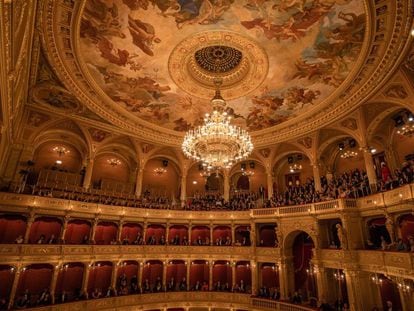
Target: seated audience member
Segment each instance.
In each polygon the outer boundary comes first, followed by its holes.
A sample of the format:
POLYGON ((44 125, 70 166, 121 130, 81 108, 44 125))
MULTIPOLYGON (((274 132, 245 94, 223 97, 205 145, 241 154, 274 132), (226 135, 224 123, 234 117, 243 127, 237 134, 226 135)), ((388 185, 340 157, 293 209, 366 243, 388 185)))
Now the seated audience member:
POLYGON ((193 288, 193 291, 200 291, 201 289, 201 283, 198 281, 196 281, 196 283, 193 288))
POLYGON ((51 303, 51 297, 50 292, 48 288, 45 288, 40 295, 38 299, 36 304, 39 305, 47 305, 51 303))
POLYGON ((23 295, 18 300, 17 298, 16 307, 19 309, 30 307, 31 301, 31 295, 27 289, 26 289, 23 295))
POLYGON ((171 277, 167 285, 167 291, 174 291, 175 289, 175 281, 174 277, 171 277))
POLYGON ((207 282, 204 281, 201 287, 201 290, 204 291, 208 291, 209 290, 209 286, 208 286, 207 282))
POLYGON ((24 239, 22 235, 20 235, 15 239, 14 243, 17 244, 22 244, 24 243, 24 239))
POLYGON ((97 288, 95 288, 91 295, 92 300, 93 299, 97 299, 102 297, 102 292, 97 288))
POLYGON ((36 244, 45 244, 46 242, 46 240, 45 235, 41 234, 43 235, 40 235, 39 239, 37 240, 36 244))
POLYGON ((398 240, 397 238, 396 246, 396 250, 399 251, 406 251, 408 250, 408 246, 403 241, 400 237, 398 240))
POLYGON ((179 289, 180 291, 184 291, 187 290, 187 284, 186 279, 184 276, 179 285, 179 289))
POLYGON ((57 240, 54 234, 52 234, 49 239, 48 238, 47 244, 56 244, 57 242, 57 240))
POLYGON ((151 287, 148 279, 145 279, 144 283, 142 287, 143 293, 147 293, 151 292, 151 287))

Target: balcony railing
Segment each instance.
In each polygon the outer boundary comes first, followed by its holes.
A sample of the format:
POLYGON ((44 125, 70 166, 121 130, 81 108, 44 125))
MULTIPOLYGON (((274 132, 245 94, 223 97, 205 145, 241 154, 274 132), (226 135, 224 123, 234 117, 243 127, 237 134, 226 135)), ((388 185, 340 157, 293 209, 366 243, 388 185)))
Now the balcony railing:
POLYGON ((181 219, 220 219, 227 218, 240 220, 254 218, 270 218, 288 216, 290 217, 297 216, 327 214, 341 210, 354 209, 362 210, 383 207, 388 207, 414 200, 414 184, 409 184, 399 188, 382 193, 380 193, 357 199, 340 199, 309 204, 269 208, 255 209, 248 211, 193 211, 149 209, 125 207, 82 202, 55 198, 26 195, 10 193, 0 193, 0 201, 3 206, 14 207, 33 207, 41 209, 44 211, 53 210, 62 210, 81 213, 98 214, 103 214, 113 216, 143 217, 181 219))
POLYGON ((316 310, 316 309, 300 305, 297 305, 279 301, 269 300, 256 298, 252 298, 252 306, 257 307, 260 309, 268 309, 280 311, 312 311, 316 310))

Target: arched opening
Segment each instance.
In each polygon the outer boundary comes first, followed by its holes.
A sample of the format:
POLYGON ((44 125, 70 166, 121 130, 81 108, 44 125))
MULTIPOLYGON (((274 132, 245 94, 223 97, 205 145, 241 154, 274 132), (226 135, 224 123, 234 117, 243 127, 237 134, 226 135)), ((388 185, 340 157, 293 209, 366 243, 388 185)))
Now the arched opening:
POLYGON ((31 227, 29 238, 29 243, 36 244, 55 244, 59 242, 58 240, 61 232, 62 224, 61 220, 54 217, 50 217, 43 216, 36 218, 31 227))
POLYGON ((91 232, 91 225, 89 221, 88 220, 78 219, 74 219, 69 221, 68 222, 64 238, 65 244, 89 244, 89 239, 91 232))
POLYGON ((61 303, 69 302, 77 299, 80 295, 82 284, 84 269, 85 268, 83 263, 67 263, 63 264, 59 272, 55 290, 56 302, 61 303))
POLYGON ((121 238, 121 242, 123 245, 134 244, 140 244, 143 242, 139 242, 142 240, 143 233, 143 229, 141 225, 136 223, 124 223, 122 227, 121 238))
POLYGON ((49 264, 33 264, 24 268, 20 275, 16 296, 18 298, 16 302, 18 306, 23 305, 28 307, 33 306, 39 305, 39 298, 43 292, 49 292, 49 297, 42 304, 51 304, 50 287, 52 279, 53 271, 53 266, 49 264), (26 301, 26 305, 22 303, 26 301), (32 280, 36 280, 35 282, 32 280))
POLYGON ((116 244, 117 244, 117 233, 118 227, 116 223, 112 222, 103 221, 98 223, 95 229, 95 240, 94 238, 95 244, 101 245, 116 244))
POLYGON ((208 291, 209 289, 209 267, 208 262, 207 262, 203 260, 196 260, 191 263, 190 272, 190 289, 196 291, 208 291))
POLYGON ((406 214, 399 217, 398 220, 400 234, 400 238, 404 241, 403 242, 409 245, 412 243, 414 246, 414 242, 409 243, 411 242, 409 241, 414 239, 414 215, 410 214, 406 214))
POLYGON ((25 234, 27 225, 26 221, 26 217, 19 215, 10 214, 8 215, 0 215, 0 243, 3 244, 19 243, 23 243, 23 239, 25 234))
POLYGON ((146 238, 146 244, 149 245, 165 245, 166 243, 165 237, 166 229, 163 225, 157 224, 150 224, 152 225, 148 225, 147 229, 146 238))
POLYGON ((249 246, 251 245, 250 230, 251 230, 249 225, 243 225, 241 226, 237 226, 235 229, 235 240, 234 245, 237 246, 249 246))
POLYGON ((260 266, 260 285, 259 296, 266 298, 280 298, 279 282, 279 278, 278 267, 273 263, 262 263, 260 266))
POLYGON ((159 292, 163 290, 162 286, 163 282, 162 278, 163 276, 163 262, 156 260, 151 260, 146 262, 143 268, 142 283, 142 289, 144 293, 155 292, 159 292))
POLYGON ((250 184, 249 177, 245 175, 241 174, 237 179, 236 189, 238 190, 245 191, 249 191, 250 189, 250 184))
POLYGON ((247 261, 238 261, 240 262, 236 262, 236 277, 234 287, 234 291, 237 292, 247 293, 251 293, 251 270, 250 263, 247 261))
POLYGON ((110 288, 111 282, 112 271, 113 267, 111 262, 95 262, 92 266, 89 273, 88 286, 88 293, 90 298, 100 298, 106 295, 108 289, 110 288))
POLYGON ((187 282, 186 278, 187 270, 187 263, 182 260, 173 260, 173 261, 168 262, 166 278, 167 277, 166 281, 167 285, 167 291, 183 291, 187 290, 187 282))
POLYGON ((380 281, 379 285, 380 289, 381 298, 384 310, 389 310, 388 302, 391 302, 392 306, 392 310, 402 310, 400 294, 399 293, 398 285, 390 279, 385 276, 381 274, 377 275, 377 277, 380 281))
POLYGON ((4 300, 6 305, 7 305, 11 291, 13 282, 15 277, 15 268, 9 265, 0 265, 0 281, 1 279, 0 286, 0 300, 4 300))
POLYGON ((169 243, 172 245, 187 245, 189 244, 188 239, 188 230, 187 226, 181 225, 173 225, 169 227, 169 239, 170 239, 169 243))
POLYGON ((206 226, 198 225, 197 226, 193 226, 191 229, 191 244, 199 246, 204 245, 210 245, 210 227, 206 226))
POLYGON ((258 230, 259 228, 258 241, 258 245, 262 247, 275 247, 277 239, 276 238, 276 225, 274 224, 260 224, 258 230))
POLYGON ((211 174, 211 175, 207 177, 206 182, 205 188, 206 192, 211 192, 223 194, 224 192, 224 179, 222 175, 220 174, 211 174))
POLYGON ((139 267, 138 262, 134 261, 124 261, 119 264, 117 274, 117 278, 116 287, 118 295, 122 295, 135 294, 139 292, 138 285, 138 275, 139 267))
POLYGON ((230 291, 232 287, 232 268, 229 261, 215 261, 213 265, 213 289, 211 290, 218 291, 230 291))
POLYGON ((385 225, 386 221, 386 217, 377 217, 379 218, 370 219, 367 223, 369 235, 369 239, 367 243, 368 248, 375 249, 380 249, 383 245, 383 240, 385 241, 387 245, 391 242, 391 240, 388 232, 385 225))
POLYGON ((231 227, 225 226, 217 226, 213 228, 213 239, 212 243, 217 246, 228 246, 232 245, 231 235, 232 237, 231 227))

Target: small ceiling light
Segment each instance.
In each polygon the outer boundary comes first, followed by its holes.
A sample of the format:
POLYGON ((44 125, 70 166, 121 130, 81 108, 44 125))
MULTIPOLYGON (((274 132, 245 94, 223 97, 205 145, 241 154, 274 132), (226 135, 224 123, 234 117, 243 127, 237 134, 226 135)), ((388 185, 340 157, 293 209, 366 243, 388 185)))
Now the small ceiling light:
POLYGON ((121 163, 121 161, 119 159, 115 158, 110 158, 112 159, 108 159, 107 161, 110 165, 114 167, 120 165, 121 163))
POLYGON ((195 186, 198 182, 194 180, 193 183, 195 186))
POLYGON ((375 148, 371 148, 370 152, 373 154, 375 154, 377 151, 377 149, 375 148))
POLYGON ((412 29, 411 32, 411 36, 413 36, 414 38, 414 29, 412 29))
POLYGON ((57 160, 54 162, 58 165, 61 165, 62 163, 62 161, 61 160, 57 160))

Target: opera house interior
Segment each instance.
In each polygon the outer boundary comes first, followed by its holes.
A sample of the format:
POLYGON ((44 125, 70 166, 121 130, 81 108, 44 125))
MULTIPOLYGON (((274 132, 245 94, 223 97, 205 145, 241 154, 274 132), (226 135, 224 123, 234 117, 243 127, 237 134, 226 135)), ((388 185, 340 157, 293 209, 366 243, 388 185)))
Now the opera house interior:
POLYGON ((277 310, 282 311, 414 311, 414 0, 0 0, 0 310, 36 309, 41 310, 235 311, 277 310))

